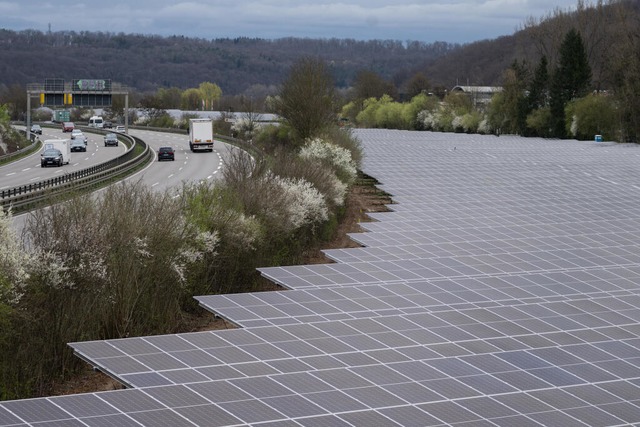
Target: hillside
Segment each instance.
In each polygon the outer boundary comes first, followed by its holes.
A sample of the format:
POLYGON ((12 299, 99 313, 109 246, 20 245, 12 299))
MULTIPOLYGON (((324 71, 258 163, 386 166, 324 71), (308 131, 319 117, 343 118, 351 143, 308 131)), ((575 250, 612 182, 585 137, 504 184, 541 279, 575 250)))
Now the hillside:
POLYGON ((423 69, 439 57, 455 50, 460 46, 441 42, 428 44, 419 42, 404 43, 397 41, 359 41, 348 39, 303 39, 289 38, 272 40, 243 38, 206 40, 182 37, 167 37, 102 33, 15 31, 0 30, 0 85, 8 86, 42 81, 46 78, 92 78, 111 79, 141 91, 155 90, 159 87, 193 87, 204 81, 216 82, 226 94, 241 94, 253 85, 278 85, 294 61, 302 56, 317 56, 331 64, 338 87, 348 87, 359 70, 370 70, 389 80, 400 80, 407 69, 423 69))
POLYGON ((616 45, 621 35, 621 21, 635 22, 639 16, 640 2, 632 0, 611 0, 591 5, 580 1, 576 11, 570 12, 557 9, 538 19, 530 18, 523 22, 521 29, 508 36, 461 45, 444 42, 427 43, 415 41, 331 39, 285 38, 272 40, 251 38, 224 38, 209 40, 177 36, 169 37, 135 34, 66 31, 45 33, 31 30, 17 32, 0 29, 0 88, 42 81, 46 78, 89 78, 110 79, 143 92, 165 87, 190 88, 204 81, 216 82, 226 96, 250 93, 252 88, 270 89, 278 85, 296 60, 303 56, 313 56, 326 60, 332 68, 338 88, 350 88, 358 71, 371 71, 391 82, 402 92, 403 85, 418 72, 425 74, 433 86, 449 89, 457 84, 486 85, 502 85, 502 72, 516 60, 525 60, 532 69, 544 53, 554 65, 554 55, 564 34, 573 27, 579 30, 589 49, 589 58, 597 86, 606 86, 612 79, 608 65, 610 48, 616 45))

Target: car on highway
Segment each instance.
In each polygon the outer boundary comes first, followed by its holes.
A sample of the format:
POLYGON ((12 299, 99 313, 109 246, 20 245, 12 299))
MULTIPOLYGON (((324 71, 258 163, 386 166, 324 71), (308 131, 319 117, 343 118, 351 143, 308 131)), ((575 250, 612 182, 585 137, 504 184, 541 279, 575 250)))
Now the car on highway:
POLYGON ((88 139, 80 129, 73 129, 71 133, 71 139, 73 140, 78 139, 84 142, 85 146, 87 144, 88 140, 88 139))
POLYGON ((71 132, 74 130, 75 126, 73 122, 63 122, 62 125, 62 131, 65 132, 71 132))
POLYGON ((115 130, 115 132, 125 133, 126 131, 125 126, 121 125, 117 125, 114 130, 115 130))
POLYGON ((50 148, 45 150, 41 155, 41 167, 46 167, 47 165, 51 165, 62 166, 63 162, 63 156, 60 150, 54 148, 50 148))
POLYGON ((175 155, 174 150, 173 148, 169 146, 164 146, 166 147, 160 147, 158 150, 158 161, 167 160, 175 161, 175 155))
POLYGON ((113 133, 107 133, 104 137, 104 143, 105 147, 110 146, 118 146, 118 142, 117 135, 113 133))
POLYGON ((87 152, 87 146, 86 142, 79 138, 75 138, 77 139, 72 140, 70 147, 70 151, 74 152, 75 151, 87 152))
POLYGON ((30 129, 30 132, 36 134, 42 134, 42 130, 41 126, 37 124, 33 124, 30 129))
POLYGON ((105 121, 103 124, 103 128, 108 129, 114 128, 113 127, 113 123, 110 121, 105 121))

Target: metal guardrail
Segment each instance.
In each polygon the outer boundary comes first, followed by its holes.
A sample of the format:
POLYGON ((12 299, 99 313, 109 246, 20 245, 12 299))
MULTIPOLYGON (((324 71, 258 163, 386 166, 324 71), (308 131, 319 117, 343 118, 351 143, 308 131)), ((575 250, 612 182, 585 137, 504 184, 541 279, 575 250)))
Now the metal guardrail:
MULTIPOLYGON (((123 155, 104 163, 49 179, 0 191, 0 208, 5 209, 11 208, 15 212, 43 205, 45 203, 61 196, 64 192, 72 190, 79 191, 108 181, 125 174, 146 162, 153 154, 149 147, 142 139, 126 134, 118 134, 122 137, 130 140, 131 146, 123 155), (144 147, 142 154, 135 156, 136 145, 144 147)), ((232 144, 261 158, 265 155, 252 144, 243 140, 224 135, 215 134, 213 138, 232 144)), ((138 129, 187 134, 185 130, 179 129, 136 127, 138 129)), ((93 128, 90 131, 103 134, 111 130, 101 130, 93 128)))
POLYGON ((97 185, 120 176, 145 163, 153 153, 143 140, 129 135, 120 135, 129 140, 131 144, 128 150, 122 155, 109 161, 77 171, 34 183, 29 184, 0 191, 0 207, 4 209, 10 208, 15 211, 25 210, 31 207, 38 206, 47 201, 59 197, 63 193, 69 190, 80 190, 97 185), (144 147, 141 154, 136 154, 136 146, 144 147))
POLYGON ((40 141, 36 134, 31 134, 32 142, 29 146, 13 152, 6 154, 0 155, 0 163, 6 162, 15 157, 18 157, 26 153, 30 153, 31 151, 35 151, 38 149, 40 141))

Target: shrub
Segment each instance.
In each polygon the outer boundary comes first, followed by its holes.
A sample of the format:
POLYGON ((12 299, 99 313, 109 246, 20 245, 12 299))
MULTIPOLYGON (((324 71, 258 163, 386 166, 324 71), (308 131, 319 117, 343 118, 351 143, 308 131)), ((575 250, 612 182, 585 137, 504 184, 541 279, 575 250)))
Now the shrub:
POLYGON ((473 111, 468 113, 461 117, 461 125, 464 132, 469 133, 475 133, 479 131, 480 125, 483 119, 481 114, 477 111, 473 111))
POLYGON ((544 107, 532 111, 527 117, 526 120, 527 127, 533 130, 537 136, 542 137, 546 137, 550 136, 552 131, 551 126, 551 111, 549 107, 544 107))
POLYGON ((613 100, 611 97, 599 95, 590 95, 576 100, 569 103, 566 108, 567 128, 568 133, 575 138, 585 140, 592 140, 596 134, 603 135, 604 139, 611 140, 616 136, 616 123, 617 111, 613 100))
POLYGON ((350 151, 337 145, 325 142, 318 137, 307 142, 301 149, 300 154, 301 158, 314 159, 323 162, 332 167, 339 179, 349 184, 355 180, 357 172, 356 166, 351 157, 350 151))

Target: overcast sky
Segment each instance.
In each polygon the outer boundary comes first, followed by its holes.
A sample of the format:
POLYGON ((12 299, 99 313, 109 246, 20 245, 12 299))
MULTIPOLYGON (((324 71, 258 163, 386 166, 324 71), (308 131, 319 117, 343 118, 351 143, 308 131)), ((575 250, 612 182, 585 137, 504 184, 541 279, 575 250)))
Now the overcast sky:
POLYGON ((84 2, 75 0, 20 0, 16 1, 0 0, 0 28, 15 30, 35 29, 45 32, 51 27, 53 32, 65 30, 186 36, 209 39, 218 38, 253 37, 270 39, 288 37, 331 38, 410 40, 429 42, 440 41, 463 43, 512 34, 529 17, 540 17, 558 8, 565 10, 574 9, 578 0, 308 0, 213 0, 209 1, 147 0, 84 2))

